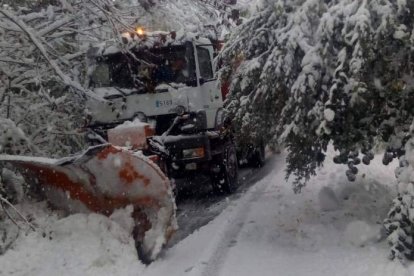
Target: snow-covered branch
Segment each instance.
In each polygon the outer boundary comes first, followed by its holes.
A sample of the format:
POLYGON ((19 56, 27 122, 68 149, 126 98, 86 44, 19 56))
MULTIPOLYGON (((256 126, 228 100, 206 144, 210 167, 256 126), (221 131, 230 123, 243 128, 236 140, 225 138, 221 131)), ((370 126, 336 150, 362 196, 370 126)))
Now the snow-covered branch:
MULTIPOLYGON (((32 42, 40 52, 45 60, 47 61, 50 66, 54 71, 58 77, 62 80, 63 83, 73 88, 78 91, 83 93, 90 97, 96 98, 102 101, 97 95, 86 89, 79 83, 74 81, 67 75, 63 71, 55 61, 50 57, 41 40, 39 35, 35 30, 31 28, 27 25, 21 20, 10 12, 4 9, 0 9, 0 13, 4 15, 14 23, 29 37, 32 42)), ((59 26, 66 24, 68 20, 62 22, 58 22, 59 24, 53 26, 53 28, 49 28, 41 33, 45 34, 49 33, 52 29, 56 29, 58 25, 59 26)))
POLYGON ((14 224, 20 228, 20 226, 17 222, 11 215, 8 211, 7 208, 11 208, 24 222, 27 225, 34 231, 36 231, 36 229, 34 225, 28 221, 24 215, 11 203, 5 198, 4 197, 0 195, 0 206, 1 206, 8 217, 14 224))

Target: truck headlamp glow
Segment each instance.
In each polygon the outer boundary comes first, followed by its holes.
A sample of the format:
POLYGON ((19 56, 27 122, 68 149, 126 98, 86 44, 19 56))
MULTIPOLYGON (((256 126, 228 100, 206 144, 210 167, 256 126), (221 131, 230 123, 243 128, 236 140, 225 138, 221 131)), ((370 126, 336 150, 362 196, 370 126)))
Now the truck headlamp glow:
POLYGON ((205 151, 203 147, 198 148, 186 149, 185 149, 182 151, 183 155, 183 159, 187 159, 202 158, 205 156, 205 151))
POLYGON ((142 27, 138 27, 137 29, 136 27, 136 32, 138 36, 144 36, 145 34, 145 32, 143 28, 142 27))

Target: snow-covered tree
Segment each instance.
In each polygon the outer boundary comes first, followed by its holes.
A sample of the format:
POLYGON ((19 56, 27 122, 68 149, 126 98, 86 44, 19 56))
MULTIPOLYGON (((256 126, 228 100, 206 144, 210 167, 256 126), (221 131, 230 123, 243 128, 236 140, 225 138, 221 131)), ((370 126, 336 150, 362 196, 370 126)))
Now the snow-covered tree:
MULTIPOLYGON (((105 17, 99 11, 99 6, 94 7, 91 1, 87 7, 84 3, 74 1, 3 1, 0 10, 0 153, 60 157, 76 152, 85 147, 84 143, 83 134, 76 130, 83 125, 83 104, 85 95, 87 91, 81 84, 84 78, 84 54, 88 48, 85 44, 99 41, 104 33, 101 29, 105 25, 98 20, 105 17)), ((12 201, 21 198, 17 192, 23 188, 17 186, 8 176, 11 172, 2 167, 0 178, 0 194, 12 201)))
MULTIPOLYGON (((59 5, 51 5, 52 1, 43 1, 31 6, 13 8, 8 5, 2 5, 0 12, 0 61, 1 79, 0 91, 2 102, 1 117, 9 119, 1 122, 7 122, 11 121, 25 133, 27 148, 19 153, 29 153, 37 155, 62 156, 79 150, 82 146, 82 136, 75 131, 77 127, 82 126, 82 102, 87 90, 81 83, 85 75, 83 71, 84 55, 87 49, 87 42, 99 41, 105 33, 97 31, 103 24, 98 20, 105 20, 105 15, 99 11, 100 6, 94 6, 92 1, 87 5, 81 3, 73 4, 68 1, 64 1, 59 5)), ((9 152, 3 147, 1 152, 12 153, 17 152, 9 152)))
MULTIPOLYGON (((323 162, 327 145, 331 142, 339 154, 333 161, 348 165, 347 177, 351 181, 355 180, 358 170, 357 165, 362 162, 368 165, 373 157, 372 151, 376 141, 386 142, 387 150, 384 156, 384 165, 405 153, 404 146, 411 136, 409 129, 414 117, 412 105, 414 98, 413 66, 414 34, 414 1, 369 0, 337 0, 331 1, 315 0, 269 1, 262 11, 236 30, 227 44, 221 57, 225 65, 221 71, 223 81, 231 81, 230 96, 226 104, 230 116, 241 131, 240 135, 248 143, 259 139, 284 143, 288 150, 288 160, 287 175, 295 175, 294 188, 298 191, 323 162)), ((414 230, 406 234, 412 238, 414 230)))

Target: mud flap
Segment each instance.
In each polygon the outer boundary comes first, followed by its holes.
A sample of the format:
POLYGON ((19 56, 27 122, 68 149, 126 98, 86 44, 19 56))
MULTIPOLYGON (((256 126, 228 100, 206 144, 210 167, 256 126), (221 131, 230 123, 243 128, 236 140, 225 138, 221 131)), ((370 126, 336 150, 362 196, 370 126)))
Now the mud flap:
POLYGON ((177 228, 175 213, 176 209, 170 182, 158 166, 146 157, 124 149, 115 147, 111 143, 90 148, 81 155, 58 160, 5 155, 0 155, 0 162, 10 163, 19 169, 29 183, 35 183, 39 185, 42 191, 50 203, 56 207, 73 213, 80 212, 95 212, 110 216, 114 210, 130 205, 134 207, 132 215, 135 225, 132 235, 135 239, 139 256, 143 262, 150 262, 155 259, 163 247, 177 228))

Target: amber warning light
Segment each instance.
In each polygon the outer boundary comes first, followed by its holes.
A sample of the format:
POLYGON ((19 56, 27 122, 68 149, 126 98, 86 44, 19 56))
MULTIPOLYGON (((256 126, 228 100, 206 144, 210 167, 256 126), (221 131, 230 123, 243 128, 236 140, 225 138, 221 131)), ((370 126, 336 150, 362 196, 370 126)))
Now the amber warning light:
POLYGON ((145 32, 143 28, 142 27, 138 27, 136 30, 136 34, 137 32, 138 36, 141 36, 145 35, 145 32))

